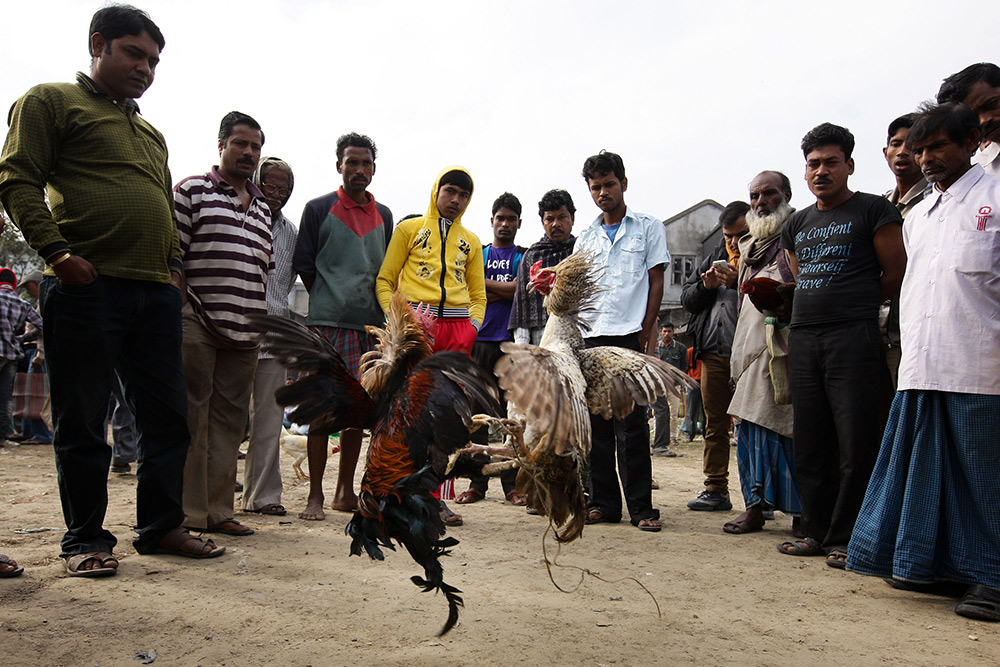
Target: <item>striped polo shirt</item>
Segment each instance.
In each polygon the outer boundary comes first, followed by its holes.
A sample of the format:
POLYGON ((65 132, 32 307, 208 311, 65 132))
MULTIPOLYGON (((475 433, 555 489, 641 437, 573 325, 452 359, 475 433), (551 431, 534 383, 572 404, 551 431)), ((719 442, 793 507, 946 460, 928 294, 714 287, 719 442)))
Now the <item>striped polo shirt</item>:
POLYGON ((252 200, 245 211, 235 189, 223 180, 216 166, 209 173, 184 179, 174 189, 174 199, 180 248, 183 256, 188 298, 208 328, 225 341, 237 347, 256 347, 257 333, 249 327, 246 316, 253 313, 266 313, 266 285, 268 273, 274 271, 270 216, 263 194, 251 181, 246 184, 252 200))

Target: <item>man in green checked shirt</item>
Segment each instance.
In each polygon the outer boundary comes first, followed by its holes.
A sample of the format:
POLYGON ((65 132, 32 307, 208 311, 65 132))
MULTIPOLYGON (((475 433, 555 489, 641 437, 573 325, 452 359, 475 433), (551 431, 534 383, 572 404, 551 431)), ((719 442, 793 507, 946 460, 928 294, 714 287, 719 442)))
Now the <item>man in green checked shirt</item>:
POLYGON ((183 468, 190 439, 186 421, 186 393, 181 354, 181 263, 165 141, 160 133, 141 117, 135 100, 151 85, 165 39, 147 14, 127 5, 112 5, 96 12, 87 35, 92 62, 90 77, 78 72, 76 82, 37 85, 16 102, 9 116, 10 129, 0 159, 0 200, 26 240, 47 264, 40 292, 55 427, 54 446, 59 488, 67 529, 60 546, 69 576, 97 577, 116 574, 118 563, 112 554, 117 538, 103 526, 107 503, 107 479, 111 454, 103 433, 104 418, 116 369, 141 434, 138 441, 136 549, 140 554, 167 553, 198 558, 221 555, 225 549, 186 532, 181 504, 183 468))

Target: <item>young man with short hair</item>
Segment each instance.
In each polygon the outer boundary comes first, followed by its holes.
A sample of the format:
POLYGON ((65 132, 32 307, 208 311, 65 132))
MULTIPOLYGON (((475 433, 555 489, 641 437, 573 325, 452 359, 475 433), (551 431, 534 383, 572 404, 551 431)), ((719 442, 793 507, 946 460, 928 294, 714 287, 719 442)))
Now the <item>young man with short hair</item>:
MULTIPOLYGON (((341 136, 336 143, 337 170, 343 182, 337 190, 309 202, 303 211, 293 265, 310 295, 306 322, 314 332, 330 341, 340 354, 351 373, 358 378, 361 355, 373 349, 374 339, 366 331, 365 326, 381 326, 385 321, 376 296, 375 282, 393 232, 393 213, 367 190, 376 170, 377 147, 369 136, 352 132, 341 136)), ((358 504, 354 490, 354 475, 362 444, 363 430, 346 428, 342 433, 337 483, 331 509, 351 512, 358 504)), ((306 507, 298 516, 304 520, 323 520, 325 499, 322 485, 328 454, 328 438, 324 435, 310 435, 307 440, 310 487, 306 507)))
MULTIPOLYGON (((470 354, 485 316, 487 298, 486 294, 482 244, 473 232, 460 223, 472 195, 474 182, 463 167, 448 167, 441 172, 435 182, 426 214, 401 222, 391 240, 376 282, 376 291, 381 308, 387 313, 392 293, 396 288, 412 305, 425 304, 431 306, 438 330, 432 348, 434 352, 452 350, 470 354)), ((462 525, 462 517, 448 509, 442 500, 442 516, 447 526, 462 525)), ((441 493, 447 499, 454 493, 452 481, 448 480, 441 484, 441 493)))
MULTIPOLYGON (((592 253, 600 274, 599 283, 602 290, 594 299, 595 317, 590 321, 591 329, 584 334, 587 347, 610 345, 652 354, 656 345, 655 328, 663 290, 664 267, 669 261, 664 224, 655 217, 634 212, 625 204, 624 197, 628 184, 622 159, 615 153, 603 151, 586 159, 582 172, 595 203, 603 213, 580 234, 574 253, 592 253)), ((655 532, 662 528, 658 510, 653 507, 651 495, 652 474, 646 406, 636 404, 632 413, 621 422, 592 415, 592 443, 590 455, 591 489, 587 523, 618 523, 622 517, 622 484, 631 523, 643 531, 655 532), (616 477, 616 461, 622 462, 616 477)))
POLYGON ((689 509, 697 511, 727 511, 732 508, 728 487, 730 451, 730 418, 728 408, 733 395, 730 358, 738 314, 737 268, 739 261, 739 240, 749 232, 745 217, 751 206, 741 201, 734 201, 727 205, 720 215, 719 222, 723 237, 714 252, 705 258, 699 268, 688 277, 683 286, 681 300, 684 307, 692 315, 687 329, 693 340, 693 359, 702 361, 701 378, 701 397, 705 414, 704 435, 705 444, 703 456, 704 488, 697 497, 686 503, 689 509))
MULTIPOLYGON (((501 342, 512 340, 508 326, 516 284, 516 277, 525 249, 513 243, 521 223, 521 204, 514 194, 505 192, 493 202, 491 224, 493 231, 493 242, 483 247, 483 255, 487 301, 485 318, 472 350, 472 358, 491 376, 498 360, 503 354, 500 349, 501 342)), ((472 477, 468 490, 459 495, 455 502, 469 504, 484 499, 488 488, 489 476, 472 477)), ((500 478, 505 498, 515 505, 525 505, 526 497, 515 491, 517 470, 512 468, 501 473, 500 478)), ((487 444, 487 434, 484 428, 472 434, 472 441, 482 444, 487 444)), ((501 406, 505 405, 504 391, 498 388, 501 406)))
POLYGON ((896 208, 883 197, 849 190, 848 179, 854 170, 854 136, 845 128, 825 122, 804 135, 805 179, 817 202, 792 214, 782 231, 781 246, 789 252, 789 264, 796 281, 788 352, 794 416, 793 435, 796 472, 802 503, 802 540, 778 544, 778 550, 787 555, 806 556, 826 555, 829 566, 842 568, 846 560, 846 549, 877 454, 880 436, 880 396, 889 377, 877 321, 879 303, 897 294, 907 262, 902 243, 902 220, 896 208))
MULTIPOLYGON (((897 209, 904 220, 910 210, 931 192, 931 188, 906 145, 908 134, 917 116, 914 112, 898 117, 889 124, 887 132, 887 143, 883 153, 887 163, 895 178, 895 187, 884 195, 897 209)), ((883 303, 880 312, 879 322, 886 347, 886 358, 892 382, 886 397, 886 415, 896 386, 900 354, 899 305, 897 295, 887 303, 883 303)))

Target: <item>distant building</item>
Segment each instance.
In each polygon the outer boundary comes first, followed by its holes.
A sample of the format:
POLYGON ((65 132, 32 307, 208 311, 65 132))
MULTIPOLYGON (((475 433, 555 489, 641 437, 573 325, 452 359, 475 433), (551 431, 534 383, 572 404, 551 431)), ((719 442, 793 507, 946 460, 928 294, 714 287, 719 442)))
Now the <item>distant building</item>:
POLYGON ((665 269, 664 292, 660 310, 660 321, 670 321, 683 332, 682 325, 686 324, 689 315, 681 306, 681 294, 683 283, 690 274, 695 271, 703 260, 718 244, 721 237, 721 229, 717 221, 725 207, 712 199, 706 199, 664 220, 668 246, 671 256, 671 264, 665 269))

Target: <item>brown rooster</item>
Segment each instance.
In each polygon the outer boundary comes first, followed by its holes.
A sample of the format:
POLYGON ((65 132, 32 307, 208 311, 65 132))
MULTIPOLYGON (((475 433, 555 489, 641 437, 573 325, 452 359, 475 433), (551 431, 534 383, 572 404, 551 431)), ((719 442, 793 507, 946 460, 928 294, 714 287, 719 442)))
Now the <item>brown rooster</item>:
POLYGON ((265 345, 286 367, 311 373, 275 393, 278 404, 298 406, 289 416, 296 423, 310 423, 310 433, 325 434, 345 428, 371 428, 371 439, 356 512, 344 531, 353 538, 351 555, 366 553, 373 559, 385 559, 381 547, 395 550, 393 540, 404 546, 413 559, 424 568, 424 577, 415 576, 410 579, 426 591, 441 590, 449 603, 449 615, 440 635, 454 627, 463 602, 458 589, 445 583, 439 557, 459 541, 446 537, 438 500, 430 494, 446 476, 467 475, 480 470, 489 457, 461 457, 449 471, 449 456, 468 445, 470 432, 477 427, 471 416, 478 411, 499 415, 499 407, 491 379, 468 357, 456 352, 433 353, 419 319, 398 293, 392 299, 386 329, 368 328, 379 340, 376 350, 363 356, 361 384, 348 373, 340 356, 332 346, 300 325, 285 319, 267 316, 254 319, 267 334, 265 345))
POLYGON ((790 322, 795 286, 794 282, 784 283, 765 276, 758 276, 745 281, 740 287, 740 291, 745 294, 756 308, 762 313, 766 311, 773 312, 781 322, 790 322))
POLYGON ((589 450, 591 436, 590 413, 620 419, 630 414, 636 404, 649 405, 658 397, 692 383, 687 375, 660 359, 617 347, 586 348, 582 334, 588 327, 584 318, 598 289, 596 269, 588 254, 572 254, 553 268, 541 268, 539 262, 531 268, 531 286, 544 294, 548 320, 539 346, 503 342, 500 347, 506 354, 494 368, 514 412, 526 418, 524 441, 529 453, 519 458, 518 491, 527 494, 529 507, 547 514, 560 530, 555 531, 558 540, 568 542, 580 537, 588 514, 579 469, 589 450))

